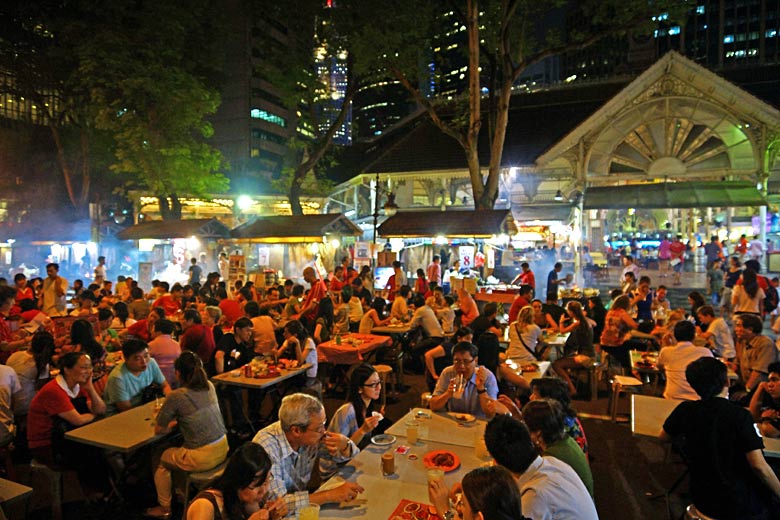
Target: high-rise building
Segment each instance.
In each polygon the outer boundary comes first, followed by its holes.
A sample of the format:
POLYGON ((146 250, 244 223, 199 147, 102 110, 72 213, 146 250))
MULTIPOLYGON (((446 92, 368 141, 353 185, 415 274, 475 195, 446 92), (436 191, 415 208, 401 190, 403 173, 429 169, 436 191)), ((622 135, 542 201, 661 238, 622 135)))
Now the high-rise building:
POLYGON ((231 191, 237 193, 254 193, 267 187, 269 181, 280 176, 287 147, 287 142, 295 128, 294 120, 296 115, 285 107, 278 91, 264 77, 262 66, 264 48, 260 43, 260 37, 271 38, 276 44, 284 46, 288 44, 286 27, 254 10, 252 2, 244 0, 222 0, 231 30, 226 34, 225 51, 225 74, 221 90, 222 102, 217 112, 211 119, 214 129, 213 145, 221 151, 231 166, 227 174, 231 181, 231 191))

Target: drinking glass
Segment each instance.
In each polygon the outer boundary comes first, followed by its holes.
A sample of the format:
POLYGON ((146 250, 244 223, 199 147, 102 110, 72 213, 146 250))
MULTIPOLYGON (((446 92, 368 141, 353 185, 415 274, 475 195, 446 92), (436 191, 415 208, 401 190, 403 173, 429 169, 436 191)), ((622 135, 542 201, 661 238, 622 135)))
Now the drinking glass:
POLYGON ((310 503, 309 505, 304 507, 299 510, 299 520, 319 520, 320 505, 310 503))

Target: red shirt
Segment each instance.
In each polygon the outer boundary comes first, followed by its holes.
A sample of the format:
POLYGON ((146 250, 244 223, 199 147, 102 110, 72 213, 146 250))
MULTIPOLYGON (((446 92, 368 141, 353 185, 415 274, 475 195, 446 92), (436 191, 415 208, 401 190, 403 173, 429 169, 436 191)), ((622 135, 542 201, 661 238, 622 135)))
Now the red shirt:
POLYGON ((330 281, 330 288, 333 293, 338 292, 340 293, 344 286, 346 286, 348 282, 344 281, 345 280, 340 280, 334 276, 330 281))
POLYGON ((34 299, 34 293, 32 287, 26 286, 21 289, 17 289, 15 299, 16 303, 18 303, 25 299, 34 299))
POLYGON ((528 285, 535 289, 535 275, 530 269, 529 271, 520 273, 520 281, 522 285, 528 285))
POLYGON ((166 294, 154 301, 152 307, 161 307, 164 309, 166 316, 172 316, 182 309, 181 304, 175 300, 170 294, 166 294))
MULTIPOLYGON (((52 445, 53 416, 75 409, 69 396, 58 383, 56 378, 48 382, 33 398, 31 402, 27 419, 27 436, 29 448, 37 448, 52 445)), ((84 389, 80 387, 78 397, 89 397, 84 389)))
MULTIPOLYGON (((312 286, 305 299, 303 304, 303 308, 307 307, 313 300, 320 301, 328 294, 327 288, 322 280, 318 279, 312 286)), ((318 304, 312 307, 312 309, 305 313, 305 318, 313 320, 315 319, 318 309, 318 304)))
POLYGON ((194 324, 185 330, 180 339, 180 344, 182 351, 189 350, 196 353, 201 359, 205 367, 209 366, 212 360, 215 348, 215 344, 212 329, 202 324, 194 324))
POLYGON ((147 342, 151 340, 150 334, 148 328, 148 321, 145 319, 138 321, 126 328, 128 336, 133 336, 143 340, 147 342))
POLYGON ((521 309, 530 303, 522 296, 518 295, 513 302, 509 311, 508 316, 509 322, 510 324, 515 322, 519 313, 521 309))
POLYGON ((234 324, 237 320, 244 316, 244 314, 241 308, 241 304, 237 300, 229 299, 224 299, 219 302, 219 307, 222 311, 223 315, 226 316, 230 323, 230 324, 234 324))
POLYGON ((685 245, 680 241, 674 241, 669 247, 672 258, 677 258, 683 261, 684 259, 684 254, 686 249, 685 245))

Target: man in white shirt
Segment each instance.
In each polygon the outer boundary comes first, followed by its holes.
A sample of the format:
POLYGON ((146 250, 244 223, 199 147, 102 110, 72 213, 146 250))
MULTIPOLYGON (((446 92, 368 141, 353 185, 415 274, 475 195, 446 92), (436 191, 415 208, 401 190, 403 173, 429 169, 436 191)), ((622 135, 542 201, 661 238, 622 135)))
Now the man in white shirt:
POLYGON ((748 248, 748 254, 751 258, 755 260, 760 261, 763 256, 765 251, 765 247, 761 240, 759 236, 755 236, 753 240, 749 243, 748 248))
POLYGON ((68 286, 67 280, 59 275, 59 264, 55 263, 51 263, 46 266, 47 277, 43 281, 43 287, 42 294, 39 305, 41 310, 50 317, 66 316, 66 294, 68 286))
POLYGON ((429 350, 441 344, 444 338, 444 332, 438 319, 432 308, 425 304, 425 298, 421 295, 417 295, 414 299, 415 310, 410 323, 410 331, 418 328, 422 328, 424 335, 424 339, 420 340, 412 349, 410 354, 414 363, 422 370, 423 364, 422 356, 429 350))
POLYGON ((697 314, 701 323, 708 327, 704 332, 698 331, 698 336, 711 342, 711 348, 715 356, 729 360, 736 358, 736 351, 731 331, 724 319, 721 317, 716 317, 715 312, 713 307, 709 305, 704 305, 697 310, 697 314))
POLYGON ((657 367, 665 372, 667 381, 664 393, 665 399, 692 400, 699 400, 699 396, 687 381, 685 373, 687 366, 694 361, 702 357, 713 357, 712 352, 705 347, 694 346, 692 342, 695 337, 696 330, 693 323, 684 320, 677 323, 674 328, 674 334, 677 344, 673 346, 662 348, 657 360, 657 367))
POLYGON ((537 520, 598 520, 598 515, 593 501, 582 481, 569 465, 553 457, 539 456, 526 426, 521 422, 507 415, 498 415, 487 424, 484 437, 487 448, 496 463, 508 469, 516 480, 522 497, 522 510, 523 516, 537 520))
POLYGON ((4 365, 0 365, 0 446, 6 446, 13 441, 15 428, 14 421, 14 401, 20 399, 22 390, 16 371, 11 367, 4 365))
POLYGON ((98 265, 94 269, 94 283, 98 284, 102 284, 106 280, 107 272, 106 264, 106 260, 105 256, 98 256, 98 265))

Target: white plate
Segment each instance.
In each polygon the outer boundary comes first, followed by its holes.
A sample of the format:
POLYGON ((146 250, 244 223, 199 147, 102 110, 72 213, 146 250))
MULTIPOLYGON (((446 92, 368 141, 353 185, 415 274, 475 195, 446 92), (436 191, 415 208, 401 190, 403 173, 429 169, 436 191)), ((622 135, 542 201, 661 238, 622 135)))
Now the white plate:
POLYGON ((376 445, 383 446, 390 445, 396 442, 396 437, 392 435, 386 434, 381 434, 375 436, 371 438, 371 442, 376 445))
POLYGON ((384 416, 380 413, 376 411, 373 411, 372 414, 373 417, 377 417, 380 422, 383 420, 384 416))
POLYGON ((476 421, 476 417, 470 414, 465 413, 449 412, 449 416, 459 422, 464 423, 468 423, 476 421))

